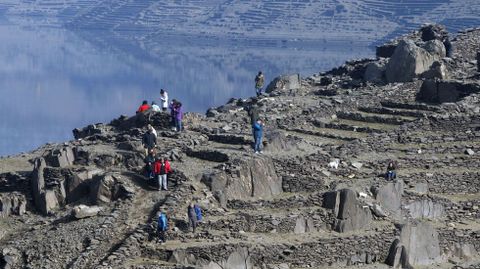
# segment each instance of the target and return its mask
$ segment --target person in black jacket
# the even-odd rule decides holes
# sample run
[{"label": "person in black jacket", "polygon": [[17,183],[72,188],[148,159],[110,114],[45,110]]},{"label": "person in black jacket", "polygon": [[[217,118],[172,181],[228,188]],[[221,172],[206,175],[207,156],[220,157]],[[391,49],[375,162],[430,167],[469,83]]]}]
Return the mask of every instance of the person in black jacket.
[{"label": "person in black jacket", "polygon": [[147,132],[144,135],[142,141],[142,143],[145,149],[145,155],[148,155],[149,152],[156,147],[157,142],[156,141],[156,135],[153,133],[152,128],[147,128]]}]

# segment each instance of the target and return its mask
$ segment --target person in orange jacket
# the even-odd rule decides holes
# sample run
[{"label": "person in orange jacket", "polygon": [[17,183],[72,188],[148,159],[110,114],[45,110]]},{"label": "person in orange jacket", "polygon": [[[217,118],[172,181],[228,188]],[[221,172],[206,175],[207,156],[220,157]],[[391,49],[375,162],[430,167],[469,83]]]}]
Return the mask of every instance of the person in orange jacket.
[{"label": "person in orange jacket", "polygon": [[148,102],[147,100],[144,100],[141,106],[138,108],[137,113],[140,113],[145,111],[149,109],[150,109],[150,105],[149,107]]},{"label": "person in orange jacket", "polygon": [[159,158],[156,159],[154,166],[154,172],[157,177],[159,186],[157,190],[167,190],[167,176],[171,171],[170,163],[163,157]]}]

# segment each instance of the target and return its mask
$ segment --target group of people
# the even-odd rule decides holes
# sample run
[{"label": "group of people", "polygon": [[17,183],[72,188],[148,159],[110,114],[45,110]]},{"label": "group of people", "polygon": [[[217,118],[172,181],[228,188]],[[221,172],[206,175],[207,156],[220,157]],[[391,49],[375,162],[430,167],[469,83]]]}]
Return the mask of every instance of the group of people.
[{"label": "group of people", "polygon": [[157,179],[158,183],[158,190],[167,190],[167,176],[171,171],[170,164],[166,158],[162,156],[156,154],[157,139],[157,135],[156,131],[150,123],[147,127],[147,130],[142,139],[142,143],[144,147],[146,156],[145,159],[145,173],[147,178],[152,179]]},{"label": "group of people", "polygon": [[169,104],[168,99],[168,94],[166,90],[162,89],[160,91],[160,102],[161,100],[160,106],[154,101],[149,105],[147,100],[144,100],[140,106],[135,113],[141,113],[145,112],[149,110],[156,112],[160,112],[161,111],[166,112],[169,108],[171,112],[171,125],[173,129],[179,132],[183,130],[183,123],[182,125],[183,118],[183,114],[182,103],[174,99]]},{"label": "group of people", "polygon": [[[192,230],[192,233],[195,233],[198,225],[202,222],[203,216],[202,210],[198,204],[191,202],[187,208],[187,214],[189,226]],[[168,224],[168,220],[167,215],[165,211],[160,211],[158,215],[157,230],[158,239],[161,243],[165,243],[167,239],[166,234],[168,230],[169,225]]]}]

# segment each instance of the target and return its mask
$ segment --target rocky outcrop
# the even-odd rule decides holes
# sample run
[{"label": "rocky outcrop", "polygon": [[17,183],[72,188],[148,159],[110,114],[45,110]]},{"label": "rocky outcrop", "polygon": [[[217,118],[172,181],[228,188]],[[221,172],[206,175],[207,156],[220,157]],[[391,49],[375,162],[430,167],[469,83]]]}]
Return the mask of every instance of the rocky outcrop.
[{"label": "rocky outcrop", "polygon": [[422,85],[417,95],[418,100],[427,102],[432,103],[436,103],[455,102],[469,95],[480,92],[480,85],[478,82],[474,82],[450,80],[425,80]]},{"label": "rocky outcrop", "polygon": [[25,215],[27,202],[25,197],[23,194],[15,192],[11,192],[13,193],[0,193],[0,218],[5,218],[11,215],[16,215],[20,216],[24,214]]},{"label": "rocky outcrop", "polygon": [[104,205],[118,199],[124,199],[132,196],[135,192],[133,186],[121,176],[117,174],[111,173],[104,174],[95,176],[92,180],[90,192],[90,199],[93,204]]},{"label": "rocky outcrop", "polygon": [[411,217],[417,219],[421,219],[426,218],[434,220],[444,217],[445,213],[444,206],[440,203],[435,202],[427,199],[422,200],[414,201],[405,206]]},{"label": "rocky outcrop", "polygon": [[299,89],[301,87],[300,76],[299,74],[292,74],[290,75],[283,75],[278,77],[271,81],[269,85],[266,88],[265,92],[267,93],[271,93],[271,92],[280,90],[281,91],[287,91]]},{"label": "rocky outcrop", "polygon": [[421,222],[414,224],[406,224],[400,227],[400,237],[393,242],[390,248],[388,257],[386,263],[396,268],[412,268],[416,266],[423,266],[430,265],[437,262],[441,262],[443,258],[442,259],[439,243],[438,234],[434,227],[428,223]]},{"label": "rocky outcrop", "polygon": [[265,156],[252,157],[254,158],[238,159],[232,161],[232,166],[228,168],[228,171],[214,171],[204,174],[202,180],[216,196],[224,206],[228,200],[239,199],[243,199],[251,197],[258,198],[269,198],[282,192],[282,184],[281,180],[276,174],[272,160]]},{"label": "rocky outcrop", "polygon": [[386,184],[381,186],[373,187],[371,189],[375,199],[379,204],[385,213],[390,216],[394,219],[401,219],[401,212],[402,198],[404,186],[403,182],[399,180],[395,182]]},{"label": "rocky outcrop", "polygon": [[363,78],[365,81],[375,83],[381,83],[385,82],[386,61],[382,60],[377,61],[373,62],[367,64]]},{"label": "rocky outcrop", "polygon": [[334,226],[335,231],[343,233],[344,232],[359,230],[367,228],[372,220],[372,215],[369,206],[363,204],[357,199],[358,195],[354,190],[348,189],[341,189],[343,190],[332,192],[327,192],[324,196],[324,202],[323,206],[327,208],[332,209],[336,219]]},{"label": "rocky outcrop", "polygon": [[445,49],[442,43],[437,40],[428,41],[421,47],[417,46],[412,40],[402,40],[396,48],[394,53],[386,65],[386,76],[387,82],[408,82],[413,80],[414,78],[428,70],[429,70],[434,61],[437,61],[445,57]]}]

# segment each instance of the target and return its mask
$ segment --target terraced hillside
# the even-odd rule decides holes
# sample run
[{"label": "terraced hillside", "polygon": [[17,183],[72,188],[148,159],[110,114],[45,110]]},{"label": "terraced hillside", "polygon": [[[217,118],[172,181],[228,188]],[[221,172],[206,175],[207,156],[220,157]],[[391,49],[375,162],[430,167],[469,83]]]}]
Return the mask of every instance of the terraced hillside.
[{"label": "terraced hillside", "polygon": [[[150,112],[129,118],[121,117],[108,124],[97,124],[74,130],[76,140],[60,144],[49,144],[30,153],[0,160],[0,254],[2,268],[345,268],[381,268],[391,264],[398,268],[480,268],[480,205],[478,172],[480,141],[478,111],[480,87],[478,71],[474,65],[474,52],[480,49],[480,29],[460,33],[454,41],[457,50],[452,58],[441,58],[439,62],[447,67],[449,80],[441,78],[442,72],[436,75],[438,85],[448,84],[447,103],[426,103],[418,98],[441,99],[421,93],[430,81],[415,75],[410,82],[396,83],[370,82],[363,77],[370,65],[381,65],[383,60],[367,60],[353,61],[327,72],[302,79],[297,76],[283,76],[271,82],[264,96],[245,99],[233,99],[223,106],[210,109],[206,115],[188,114],[185,119],[186,130],[179,133],[170,131],[169,114]],[[158,152],[171,160],[174,171],[169,177],[169,191],[158,191],[155,183],[142,176],[143,152],[140,140],[148,122],[158,130]],[[265,123],[265,148],[262,154],[253,154],[249,111],[255,106]],[[192,200],[203,208],[204,218],[195,234],[190,231],[185,209]],[[156,227],[158,211],[166,212],[170,221],[165,245],[157,241]],[[396,180],[385,180],[385,166],[390,159],[398,163]],[[419,32],[405,38],[412,40],[411,46],[435,45],[435,41],[421,41]],[[468,89],[470,94],[453,100]],[[79,205],[91,206],[83,212]]]},{"label": "terraced hillside", "polygon": [[110,1],[71,0],[65,1],[50,0],[21,2],[8,0],[0,3],[0,9],[8,16],[13,16],[14,20],[21,20],[29,15],[44,16],[55,19],[46,20],[47,25],[55,21],[67,25],[71,28],[106,30],[129,36],[133,30],[143,38],[168,34],[237,38],[277,39],[292,40],[299,39],[312,40],[350,40],[372,42],[383,40],[411,31],[423,23],[434,22],[446,24],[452,32],[469,26],[478,24],[480,7],[477,1],[456,0],[452,1],[438,1],[422,0],[418,1],[368,0],[356,1],[348,0],[312,1],[241,1],[237,0],[225,1],[208,1],[200,0],[165,2],[161,1],[132,1],[128,0]]}]

